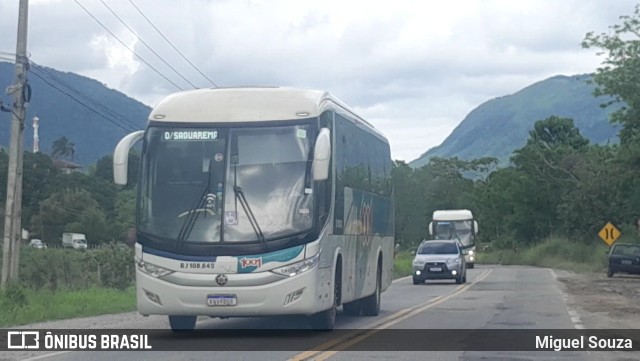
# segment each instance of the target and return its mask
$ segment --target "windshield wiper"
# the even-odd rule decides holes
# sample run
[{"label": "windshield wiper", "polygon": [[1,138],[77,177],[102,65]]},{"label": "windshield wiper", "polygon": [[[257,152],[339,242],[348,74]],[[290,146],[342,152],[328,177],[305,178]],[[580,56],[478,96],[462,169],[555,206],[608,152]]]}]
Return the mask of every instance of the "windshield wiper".
[{"label": "windshield wiper", "polygon": [[[178,235],[178,241],[176,246],[179,247],[184,240],[188,239],[194,227],[200,212],[201,208],[205,202],[212,202],[209,196],[211,187],[212,159],[209,159],[209,165],[207,175],[207,180],[203,189],[194,207],[188,210],[185,220],[184,220]],[[207,207],[205,210],[205,217],[208,209]]]},{"label": "windshield wiper", "polygon": [[239,155],[237,134],[231,141],[230,148],[231,157],[230,164],[233,168],[233,187],[235,198],[235,206],[236,218],[237,216],[237,201],[240,200],[241,205],[244,210],[255,233],[261,243],[266,243],[266,239],[250,207],[243,190],[237,183],[237,170],[239,163]]},{"label": "windshield wiper", "polygon": [[240,201],[241,205],[248,217],[251,225],[254,231],[261,242],[266,242],[266,239],[251,209],[243,191],[240,186],[234,185],[233,189],[236,196]]}]

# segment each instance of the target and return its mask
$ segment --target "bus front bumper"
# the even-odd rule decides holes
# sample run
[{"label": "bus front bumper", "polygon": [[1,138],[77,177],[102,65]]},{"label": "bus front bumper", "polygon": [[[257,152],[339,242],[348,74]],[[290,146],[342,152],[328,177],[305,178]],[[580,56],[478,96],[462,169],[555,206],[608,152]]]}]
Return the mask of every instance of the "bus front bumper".
[{"label": "bus front bumper", "polygon": [[[138,312],[144,315],[198,315],[220,317],[243,317],[273,315],[292,315],[311,314],[320,310],[331,296],[331,292],[324,292],[323,285],[330,289],[330,284],[323,282],[325,270],[316,267],[303,273],[268,284],[259,286],[243,287],[202,287],[177,285],[152,276],[136,269],[137,306]],[[235,297],[235,305],[210,305],[210,301],[215,298],[230,298]]]}]

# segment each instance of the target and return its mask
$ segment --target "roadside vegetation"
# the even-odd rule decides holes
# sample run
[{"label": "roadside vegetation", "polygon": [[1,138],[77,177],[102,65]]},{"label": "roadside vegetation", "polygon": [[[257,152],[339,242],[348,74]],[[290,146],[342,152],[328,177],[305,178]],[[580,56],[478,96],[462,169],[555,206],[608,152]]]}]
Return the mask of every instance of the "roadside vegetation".
[{"label": "roadside vegetation", "polygon": [[52,320],[131,311],[135,309],[135,302],[133,250],[121,244],[110,243],[85,251],[58,249],[40,249],[25,247],[21,248],[20,279],[19,284],[13,284],[0,294],[0,327]]},{"label": "roadside vegetation", "polygon": [[396,255],[394,262],[394,279],[395,279],[411,275],[412,273],[412,262],[414,257],[411,253],[407,252],[401,252]]},{"label": "roadside vegetation", "polygon": [[47,321],[134,311],[135,307],[135,287],[130,287],[122,290],[107,288],[93,287],[76,290],[61,289],[55,290],[38,290],[12,285],[0,297],[0,327],[15,326]]}]

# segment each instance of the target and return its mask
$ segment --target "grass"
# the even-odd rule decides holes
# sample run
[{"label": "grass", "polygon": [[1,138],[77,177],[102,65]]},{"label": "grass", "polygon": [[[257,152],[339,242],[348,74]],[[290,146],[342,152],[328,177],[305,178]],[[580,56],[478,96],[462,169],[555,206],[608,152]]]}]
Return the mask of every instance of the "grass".
[{"label": "grass", "polygon": [[12,287],[0,295],[0,327],[21,325],[46,321],[134,311],[136,306],[135,295],[135,288],[131,287],[125,290],[119,290],[104,288],[91,288],[83,290],[66,291],[60,290],[55,291],[45,290],[35,291],[31,289]]},{"label": "grass", "polygon": [[411,275],[412,273],[412,263],[414,256],[407,252],[403,252],[397,254],[394,260],[394,279],[395,279]]},{"label": "grass", "polygon": [[477,262],[485,264],[518,265],[527,265],[569,270],[577,272],[601,272],[605,270],[607,257],[605,253],[609,248],[603,243],[587,244],[560,238],[551,238],[540,243],[528,248],[520,249],[516,252],[511,249],[494,250],[485,252],[481,251],[477,253]]}]

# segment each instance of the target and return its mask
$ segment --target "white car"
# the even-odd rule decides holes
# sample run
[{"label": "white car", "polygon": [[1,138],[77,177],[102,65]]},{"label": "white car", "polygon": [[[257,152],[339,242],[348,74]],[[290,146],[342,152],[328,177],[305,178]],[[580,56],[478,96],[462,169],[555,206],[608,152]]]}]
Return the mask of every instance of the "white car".
[{"label": "white car", "polygon": [[423,241],[418,248],[413,261],[413,285],[423,284],[425,280],[432,279],[454,279],[457,284],[466,283],[466,271],[467,267],[465,257],[466,252],[461,249],[457,241],[449,240],[433,240],[429,241]]},{"label": "white car", "polygon": [[32,239],[29,244],[30,248],[31,247],[42,249],[47,248],[46,244],[43,243],[42,240],[38,239]]}]

